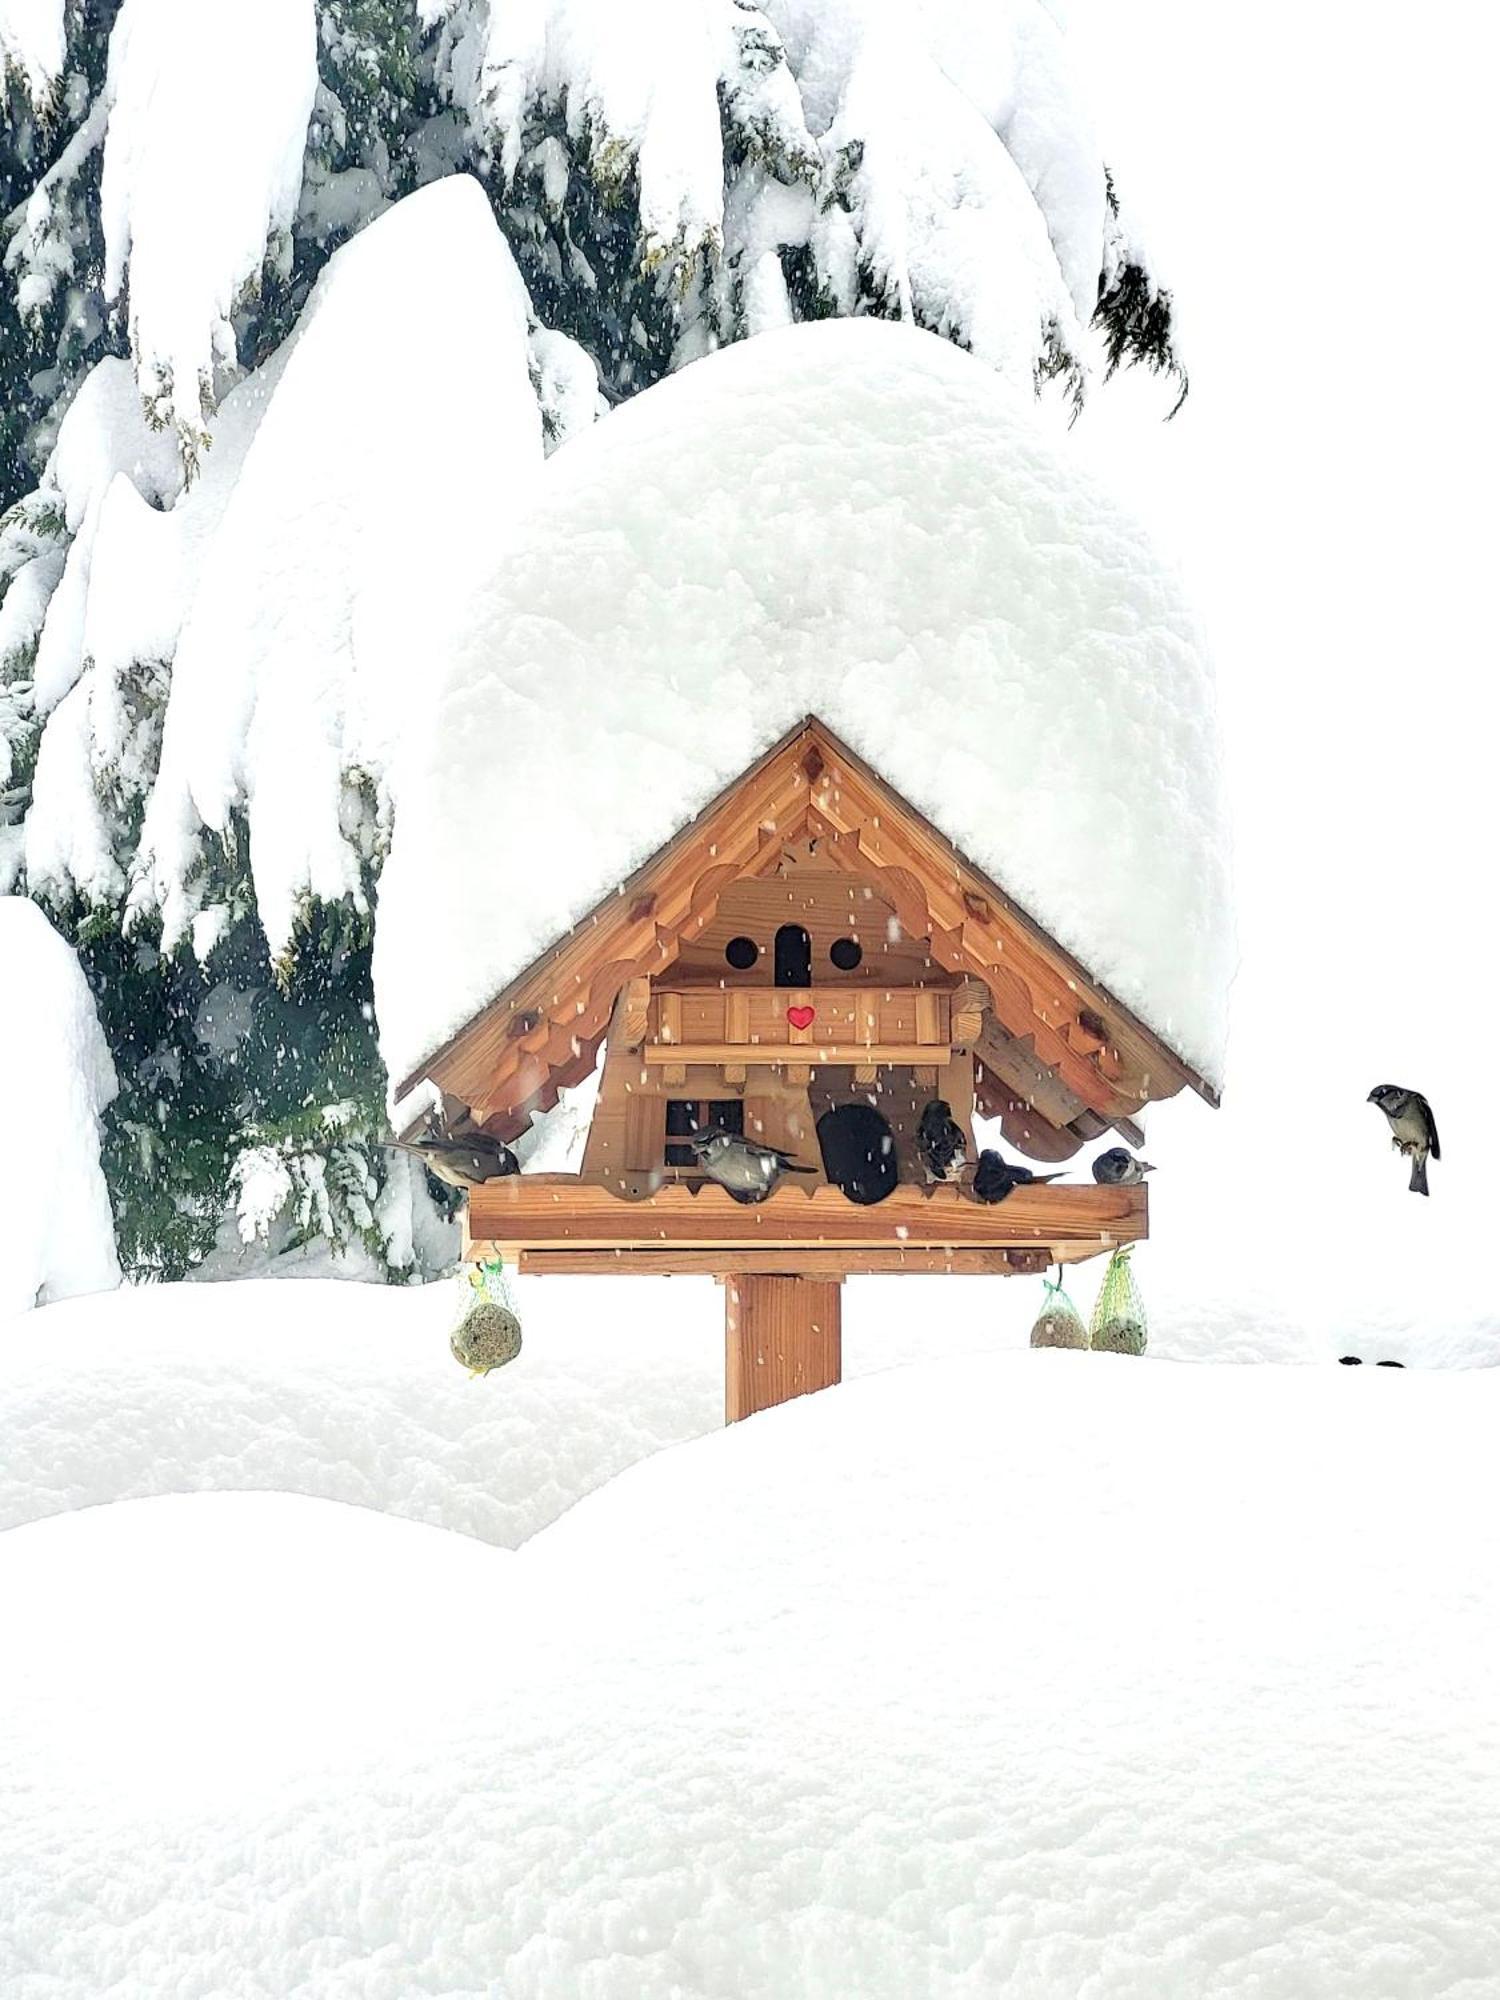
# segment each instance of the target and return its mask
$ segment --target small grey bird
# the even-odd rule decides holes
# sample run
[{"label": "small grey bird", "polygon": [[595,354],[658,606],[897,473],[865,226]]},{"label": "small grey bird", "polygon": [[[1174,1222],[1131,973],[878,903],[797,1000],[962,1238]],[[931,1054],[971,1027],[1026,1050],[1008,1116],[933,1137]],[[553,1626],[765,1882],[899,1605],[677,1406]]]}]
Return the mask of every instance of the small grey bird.
[{"label": "small grey bird", "polygon": [[1412,1161],[1409,1191],[1427,1196],[1429,1192],[1426,1171],[1427,1159],[1441,1159],[1439,1139],[1431,1107],[1419,1091],[1383,1083],[1369,1093],[1367,1101],[1376,1104],[1386,1117],[1391,1130],[1393,1148]]},{"label": "small grey bird", "polygon": [[417,1154],[433,1174],[454,1188],[465,1189],[520,1172],[516,1155],[503,1142],[480,1130],[453,1136],[434,1117],[430,1117],[417,1138],[387,1142],[395,1148]]},{"label": "small grey bird", "polygon": [[773,1190],[784,1173],[815,1174],[817,1169],[796,1163],[781,1149],[758,1144],[717,1127],[708,1127],[684,1140],[709,1178],[725,1188],[735,1201],[746,1204],[762,1202]]},{"label": "small grey bird", "polygon": [[1114,1147],[1096,1157],[1092,1164],[1093,1179],[1101,1185],[1127,1186],[1139,1184],[1147,1174],[1155,1170],[1151,1164],[1134,1156],[1125,1147]]},{"label": "small grey bird", "polygon": [[944,1100],[933,1100],[924,1109],[918,1127],[917,1141],[919,1156],[933,1180],[944,1181],[955,1176],[966,1161],[966,1135],[952,1115],[950,1104]]},{"label": "small grey bird", "polygon": [[1007,1162],[997,1150],[985,1149],[980,1154],[973,1183],[973,1191],[976,1199],[989,1205],[1003,1201],[1019,1186],[1044,1184],[1062,1178],[1061,1174],[1037,1175],[1028,1168],[1018,1164]]}]

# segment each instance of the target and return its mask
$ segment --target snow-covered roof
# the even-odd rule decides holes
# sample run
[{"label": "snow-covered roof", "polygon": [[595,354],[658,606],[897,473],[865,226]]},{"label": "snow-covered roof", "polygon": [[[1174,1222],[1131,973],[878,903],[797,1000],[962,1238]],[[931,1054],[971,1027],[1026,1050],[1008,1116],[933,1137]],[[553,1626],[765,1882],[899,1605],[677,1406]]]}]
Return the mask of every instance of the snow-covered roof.
[{"label": "snow-covered roof", "polygon": [[393,1078],[409,1072],[805,714],[817,714],[1210,1083],[1220,1081],[1232,946],[1225,824],[1209,670],[1192,610],[1142,530],[993,372],[937,337],[878,320],[815,323],[760,336],[685,369],[567,444],[537,474],[532,503],[449,605],[433,641],[434,687],[416,704],[377,922],[374,976],[384,1052]]}]

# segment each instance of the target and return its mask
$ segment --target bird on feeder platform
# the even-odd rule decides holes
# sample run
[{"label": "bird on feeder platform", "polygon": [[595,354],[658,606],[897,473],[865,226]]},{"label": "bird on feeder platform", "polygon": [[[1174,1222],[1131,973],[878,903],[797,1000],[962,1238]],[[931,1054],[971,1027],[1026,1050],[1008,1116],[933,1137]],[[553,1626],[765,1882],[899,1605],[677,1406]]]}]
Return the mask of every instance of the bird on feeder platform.
[{"label": "bird on feeder platform", "polygon": [[449,1133],[431,1117],[415,1139],[388,1141],[394,1148],[417,1154],[433,1174],[451,1186],[463,1190],[521,1171],[517,1157],[506,1144],[479,1129],[459,1136]]},{"label": "bird on feeder platform", "polygon": [[1125,1147],[1114,1147],[1096,1157],[1092,1164],[1093,1178],[1101,1185],[1127,1186],[1139,1184],[1147,1174],[1155,1170],[1151,1164],[1134,1156]]},{"label": "bird on feeder platform", "polygon": [[1409,1190],[1425,1196],[1429,1194],[1426,1170],[1427,1158],[1440,1159],[1441,1153],[1435,1121],[1430,1105],[1420,1093],[1408,1088],[1386,1084],[1374,1087],[1366,1100],[1379,1106],[1391,1128],[1393,1148],[1412,1161]]},{"label": "bird on feeder platform", "polygon": [[777,1185],[783,1173],[815,1174],[816,1168],[798,1164],[780,1149],[755,1143],[712,1125],[688,1137],[685,1142],[704,1172],[738,1202],[750,1205],[765,1200]]},{"label": "bird on feeder platform", "polygon": [[1018,1186],[1043,1185],[1062,1178],[1061,1174],[1036,1175],[1027,1167],[1006,1161],[995,1149],[985,1149],[980,1154],[973,1183],[973,1191],[976,1199],[983,1203],[994,1204],[1005,1200]]},{"label": "bird on feeder platform", "polygon": [[954,1120],[949,1102],[940,1099],[931,1101],[923,1111],[918,1127],[917,1139],[919,1155],[931,1178],[940,1182],[955,1177],[965,1163],[967,1140],[962,1127]]}]

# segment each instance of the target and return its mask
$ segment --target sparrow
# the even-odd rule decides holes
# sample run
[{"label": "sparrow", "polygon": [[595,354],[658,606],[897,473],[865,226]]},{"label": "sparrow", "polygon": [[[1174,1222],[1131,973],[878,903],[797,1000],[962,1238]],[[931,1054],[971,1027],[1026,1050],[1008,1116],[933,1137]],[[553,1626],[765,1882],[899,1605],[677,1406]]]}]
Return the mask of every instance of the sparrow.
[{"label": "sparrow", "polygon": [[750,1205],[764,1200],[774,1189],[784,1172],[815,1174],[816,1168],[798,1164],[780,1149],[755,1143],[716,1127],[708,1127],[684,1141],[708,1177],[725,1188],[735,1201]]},{"label": "sparrow", "polygon": [[1097,1183],[1104,1185],[1127,1186],[1140,1184],[1146,1174],[1155,1170],[1151,1164],[1135,1157],[1125,1147],[1114,1147],[1096,1157],[1092,1164],[1093,1177]]},{"label": "sparrow", "polygon": [[1409,1190],[1425,1196],[1429,1194],[1426,1172],[1427,1158],[1440,1159],[1441,1153],[1434,1117],[1427,1100],[1417,1091],[1394,1085],[1384,1084],[1373,1088],[1366,1101],[1377,1105],[1386,1117],[1393,1136],[1393,1147],[1412,1161]]},{"label": "sparrow", "polygon": [[961,1126],[953,1119],[949,1103],[944,1100],[933,1100],[924,1109],[918,1126],[917,1143],[920,1157],[930,1176],[937,1181],[945,1181],[964,1165],[966,1153],[966,1136]]},{"label": "sparrow", "polygon": [[1045,1184],[1061,1178],[1061,1174],[1036,1175],[1029,1168],[1005,1161],[1000,1153],[993,1149],[986,1149],[980,1153],[973,1183],[973,1191],[976,1199],[983,1203],[994,1204],[1002,1201],[1019,1186]]},{"label": "sparrow", "polygon": [[520,1172],[518,1157],[504,1143],[479,1129],[459,1136],[450,1134],[431,1116],[416,1139],[388,1141],[396,1149],[416,1153],[435,1176],[454,1188],[465,1189]]}]

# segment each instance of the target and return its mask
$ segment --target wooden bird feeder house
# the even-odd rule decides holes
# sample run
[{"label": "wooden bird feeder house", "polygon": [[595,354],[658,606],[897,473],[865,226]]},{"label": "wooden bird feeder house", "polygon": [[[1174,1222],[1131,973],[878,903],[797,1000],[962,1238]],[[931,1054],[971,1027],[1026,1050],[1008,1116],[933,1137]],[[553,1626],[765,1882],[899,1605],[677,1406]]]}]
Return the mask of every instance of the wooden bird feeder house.
[{"label": "wooden bird feeder house", "polygon": [[[1211,1086],[1123,1006],[930,823],[816,718],[808,718],[744,773],[628,881],[543,954],[402,1085],[435,1084],[448,1128],[512,1140],[606,1057],[580,1172],[508,1175],[471,1190],[467,1228],[470,1255],[501,1255],[529,1273],[710,1273],[726,1285],[726,1415],[730,1420],[840,1379],[840,1284],[848,1274],[1021,1273],[1092,1257],[1147,1235],[1147,1189],[1088,1184],[1023,1186],[995,1206],[977,1202],[966,1181],[929,1184],[916,1144],[922,1110],[940,1097],[967,1133],[976,1110],[998,1121],[1009,1144],[1035,1162],[1060,1163],[1111,1128],[1138,1145],[1140,1111],[1187,1085],[1216,1103]],[[704,1177],[685,1139],[711,1124],[781,1148],[813,1172],[785,1178],[765,1201],[745,1205]]]}]

